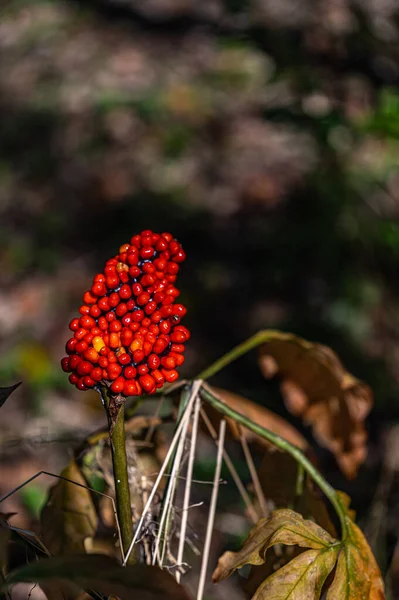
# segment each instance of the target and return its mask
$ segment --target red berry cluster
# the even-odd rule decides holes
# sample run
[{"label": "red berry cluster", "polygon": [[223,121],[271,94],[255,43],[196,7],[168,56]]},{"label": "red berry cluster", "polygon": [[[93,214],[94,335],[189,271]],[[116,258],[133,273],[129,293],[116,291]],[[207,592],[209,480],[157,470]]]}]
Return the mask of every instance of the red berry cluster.
[{"label": "red berry cluster", "polygon": [[104,272],[95,276],[91,289],[83,294],[83,304],[79,310],[81,316],[72,320],[69,325],[74,334],[65,345],[68,356],[61,360],[63,370],[71,373],[68,380],[80,390],[91,388],[101,382],[109,385],[112,392],[132,396],[153,393],[166,382],[171,383],[178,378],[177,367],[184,363],[185,342],[191,337],[189,331],[178,323],[187,312],[184,306],[175,302],[180,292],[174,285],[179,269],[179,265],[186,257],[181,246],[170,233],[156,234],[149,230],[145,230],[120,247],[118,255],[106,262]]}]

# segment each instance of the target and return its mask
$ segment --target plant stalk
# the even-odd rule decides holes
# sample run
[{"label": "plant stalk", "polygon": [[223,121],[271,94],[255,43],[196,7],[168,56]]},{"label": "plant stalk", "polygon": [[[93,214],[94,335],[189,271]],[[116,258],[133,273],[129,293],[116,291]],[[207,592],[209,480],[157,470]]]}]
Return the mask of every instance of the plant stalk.
[{"label": "plant stalk", "polygon": [[224,403],[218,396],[214,394],[208,386],[203,385],[200,390],[200,397],[219,412],[231,418],[256,434],[272,443],[281,450],[286,452],[294,458],[299,465],[309,474],[332,504],[339,518],[341,526],[342,540],[346,539],[347,531],[346,512],[334,488],[326,481],[322,475],[298,448],[283,438],[276,434],[255,423],[243,415],[237,412]]},{"label": "plant stalk", "polygon": [[[102,388],[101,394],[107,414],[112,456],[115,491],[116,507],[123,548],[123,560],[127,553],[133,537],[133,519],[131,505],[130,489],[128,478],[128,467],[126,449],[126,442],[124,424],[124,404],[125,400],[119,395],[112,395],[106,388]],[[128,558],[127,564],[136,564],[135,552],[131,552]]]},{"label": "plant stalk", "polygon": [[251,350],[264,343],[271,340],[278,332],[281,336],[281,333],[274,330],[261,330],[240,344],[236,346],[230,351],[218,359],[212,364],[196,376],[195,379],[207,380],[225,367]]}]

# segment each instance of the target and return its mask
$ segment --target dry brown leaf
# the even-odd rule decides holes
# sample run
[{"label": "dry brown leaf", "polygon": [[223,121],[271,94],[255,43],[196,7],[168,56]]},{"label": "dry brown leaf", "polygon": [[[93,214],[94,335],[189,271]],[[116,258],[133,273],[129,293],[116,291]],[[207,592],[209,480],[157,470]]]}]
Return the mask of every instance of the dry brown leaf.
[{"label": "dry brown leaf", "polygon": [[54,555],[85,553],[85,539],[94,537],[97,527],[97,515],[90,491],[86,488],[80,486],[86,486],[86,482],[76,462],[72,460],[62,472],[60,476],[80,484],[79,486],[61,479],[50,489],[49,498],[41,513],[41,525],[43,542],[49,551]]},{"label": "dry brown leaf", "polygon": [[[232,409],[240,413],[257,424],[269,430],[285,439],[302,450],[305,451],[309,450],[309,445],[303,436],[291,425],[281,417],[264,407],[242,396],[220,388],[209,386],[210,390]],[[262,446],[275,449],[269,442],[256,434],[238,424],[234,419],[224,416],[222,417],[226,419],[230,434],[235,439],[239,439],[241,432],[248,442],[254,442]],[[222,415],[208,404],[204,404],[204,410],[217,431]]]},{"label": "dry brown leaf", "polygon": [[317,523],[329,532],[332,536],[336,537],[336,530],[330,518],[323,495],[307,474],[304,474],[303,488],[301,493],[298,497],[296,488],[298,471],[298,465],[294,458],[286,453],[278,452],[271,452],[267,449],[260,465],[258,472],[260,483],[265,497],[273,502],[276,508],[281,508],[289,506],[294,508],[306,518],[312,517]]},{"label": "dry brown leaf", "polygon": [[20,582],[36,582],[47,587],[51,592],[51,600],[61,600],[66,581],[70,589],[67,596],[68,600],[75,598],[74,589],[89,589],[94,590],[106,596],[117,597],[121,600],[132,600],[133,598],[141,600],[190,600],[188,593],[166,570],[162,570],[156,567],[139,564],[131,566],[122,567],[116,560],[104,555],[74,555],[47,559],[33,562],[14,571],[7,577],[6,584],[11,585]]},{"label": "dry brown leaf", "polygon": [[[338,547],[319,550],[309,550],[299,555],[264,581],[259,587],[251,600],[311,600],[320,598],[323,586],[328,576],[334,567],[337,558]],[[340,596],[336,596],[336,600],[340,600]]]},{"label": "dry brown leaf", "polygon": [[316,549],[327,548],[336,541],[323,529],[312,521],[303,519],[300,514],[288,509],[281,509],[273,512],[271,518],[262,518],[252,530],[242,549],[238,553],[226,552],[222,555],[214,572],[212,578],[214,582],[218,582],[230,576],[232,572],[246,564],[259,565],[264,563],[267,549],[277,544],[296,545],[302,547]]},{"label": "dry brown leaf", "polygon": [[348,478],[355,477],[359,466],[364,460],[366,453],[366,432],[364,426],[364,421],[373,404],[372,390],[363,382],[357,379],[346,371],[336,354],[328,347],[307,341],[289,334],[275,332],[273,338],[261,346],[260,367],[265,377],[270,378],[278,372],[282,379],[281,390],[288,410],[312,426],[313,432],[319,443],[333,452],[341,469]]}]

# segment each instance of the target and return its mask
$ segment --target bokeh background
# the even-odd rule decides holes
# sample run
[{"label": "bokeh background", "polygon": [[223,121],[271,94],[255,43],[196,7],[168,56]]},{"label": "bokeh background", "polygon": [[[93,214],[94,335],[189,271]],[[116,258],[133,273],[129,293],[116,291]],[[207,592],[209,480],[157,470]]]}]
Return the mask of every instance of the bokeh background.
[{"label": "bokeh background", "polygon": [[[352,373],[368,382],[375,392],[375,407],[368,421],[371,452],[356,481],[345,482],[328,452],[318,449],[319,459],[332,484],[349,492],[383,569],[390,576],[391,598],[399,597],[398,515],[399,417],[399,9],[396,0],[136,0],[3,0],[0,12],[0,282],[0,386],[23,380],[23,385],[1,410],[1,489],[3,493],[41,469],[58,471],[71,453],[74,442],[105,421],[95,393],[74,391],[58,366],[68,334],[67,325],[92,277],[119,246],[142,228],[172,232],[183,244],[188,255],[180,280],[182,300],[190,310],[185,322],[193,332],[183,374],[192,376],[218,356],[261,328],[279,328],[331,346]],[[214,381],[274,409],[309,435],[285,410],[276,384],[264,384],[253,353],[225,371]],[[31,485],[11,500],[25,525],[35,518],[44,499],[46,479]]]}]

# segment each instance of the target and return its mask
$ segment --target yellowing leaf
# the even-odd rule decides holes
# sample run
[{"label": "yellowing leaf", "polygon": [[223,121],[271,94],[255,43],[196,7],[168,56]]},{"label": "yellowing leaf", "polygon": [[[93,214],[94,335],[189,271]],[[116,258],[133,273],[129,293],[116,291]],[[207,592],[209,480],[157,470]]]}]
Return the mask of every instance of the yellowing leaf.
[{"label": "yellowing leaf", "polygon": [[86,487],[86,482],[76,462],[72,460],[66,468],[62,471],[61,476],[75,483],[61,479],[51,488],[48,500],[41,514],[42,539],[48,550],[55,555],[85,553],[85,540],[94,536],[97,526],[97,515],[90,492]]},{"label": "yellowing leaf", "polygon": [[[309,446],[304,437],[291,425],[281,417],[264,407],[235,393],[222,389],[209,386],[212,392],[217,396],[226,404],[233,409],[260,425],[279,435],[294,445],[303,450],[308,450]],[[231,418],[224,416],[231,435],[234,439],[239,439],[241,432],[248,442],[254,442],[262,446],[273,447],[270,443],[256,434],[244,428]],[[203,408],[211,421],[217,430],[222,415],[206,403]]]},{"label": "yellowing leaf", "polygon": [[[258,584],[251,600],[320,600],[321,594],[327,592],[326,600],[385,600],[383,581],[378,566],[361,530],[354,524],[349,515],[346,496],[339,496],[341,505],[345,512],[346,534],[342,541],[337,541],[313,521],[305,520],[296,512],[287,509],[275,510],[270,519],[262,519],[252,530],[242,549],[238,553],[227,552],[222,555],[213,576],[213,582],[218,582],[230,576],[232,572],[245,564],[264,565],[264,569],[254,573],[248,589],[254,590],[254,583]],[[266,551],[277,544],[295,547],[296,554],[301,547],[312,548],[301,553],[279,568],[267,561]],[[336,566],[334,578],[326,579]],[[261,574],[265,575],[264,581],[258,586]]]},{"label": "yellowing leaf", "polygon": [[278,373],[282,378],[281,390],[288,410],[294,414],[303,418],[305,422],[311,425],[315,436],[319,442],[333,452],[341,469],[348,478],[354,477],[360,464],[364,461],[366,453],[366,432],[364,426],[364,420],[369,412],[373,403],[373,395],[369,387],[346,371],[336,354],[328,347],[307,341],[289,334],[275,332],[261,348],[260,365],[264,376],[269,378]]},{"label": "yellowing leaf", "polygon": [[377,564],[369,546],[363,534],[356,524],[347,517],[348,535],[346,542],[341,551],[338,561],[334,580],[328,591],[327,600],[384,600],[385,597],[383,581]]},{"label": "yellowing leaf", "polygon": [[303,519],[300,514],[288,509],[281,509],[273,512],[270,518],[261,519],[252,530],[242,549],[238,552],[225,552],[219,560],[212,578],[214,582],[218,582],[230,576],[232,572],[246,564],[259,565],[264,563],[267,549],[276,544],[297,545],[303,547],[317,549],[327,548],[336,542],[328,533],[312,521]]},{"label": "yellowing leaf", "polygon": [[[262,583],[253,596],[253,600],[302,600],[319,599],[326,579],[334,567],[338,552],[338,548],[329,548],[322,550],[309,550],[304,552],[269,577]],[[340,596],[335,596],[336,600],[341,600]]]}]

